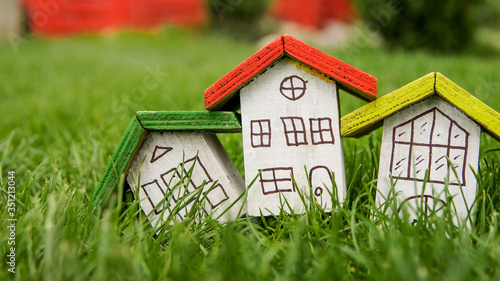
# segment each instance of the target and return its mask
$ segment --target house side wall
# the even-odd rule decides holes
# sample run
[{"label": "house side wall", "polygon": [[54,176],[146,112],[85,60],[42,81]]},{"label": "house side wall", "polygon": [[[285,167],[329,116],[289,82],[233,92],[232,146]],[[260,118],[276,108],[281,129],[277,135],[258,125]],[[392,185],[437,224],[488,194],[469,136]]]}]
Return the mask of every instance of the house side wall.
[{"label": "house side wall", "polygon": [[[474,201],[477,184],[472,170],[477,171],[481,128],[462,112],[437,96],[433,96],[385,119],[383,132],[377,190],[377,205],[383,204],[391,191],[391,174],[395,181],[394,190],[398,194],[398,208],[405,204],[412,209],[417,208],[420,204],[439,207],[445,203],[449,195],[453,196],[459,217],[463,219],[467,217],[467,207],[471,208]],[[445,186],[448,186],[449,194],[446,194]],[[414,217],[414,210],[409,210]]]},{"label": "house side wall", "polygon": [[[342,201],[345,196],[345,177],[342,141],[339,132],[338,90],[334,81],[329,81],[321,74],[314,75],[314,71],[306,71],[290,58],[283,58],[241,90],[242,135],[243,139],[246,183],[248,187],[255,178],[255,184],[249,189],[248,213],[253,216],[274,214],[278,213],[285,199],[295,212],[303,212],[304,206],[297,192],[301,191],[313,196],[327,211],[331,210],[331,199],[332,185],[331,172],[335,173],[335,182],[338,187],[338,198]],[[309,188],[308,177],[312,177],[312,189]],[[297,185],[293,185],[291,178],[292,173]]]},{"label": "house side wall", "polygon": [[[202,189],[201,199],[205,194],[207,199],[201,203],[206,213],[211,214],[214,219],[223,213],[244,191],[244,184],[242,179],[217,138],[214,134],[205,132],[156,131],[158,132],[149,132],[144,142],[131,166],[130,171],[126,179],[128,183],[139,197],[141,206],[145,214],[152,214],[148,218],[154,227],[160,226],[176,205],[180,206],[186,202],[186,208],[181,209],[174,220],[182,221],[187,213],[194,204],[190,199],[197,194],[198,189]],[[218,220],[223,221],[235,219],[244,201],[240,200],[226,213]],[[183,183],[176,186],[182,178]],[[206,194],[209,188],[214,188]]]}]

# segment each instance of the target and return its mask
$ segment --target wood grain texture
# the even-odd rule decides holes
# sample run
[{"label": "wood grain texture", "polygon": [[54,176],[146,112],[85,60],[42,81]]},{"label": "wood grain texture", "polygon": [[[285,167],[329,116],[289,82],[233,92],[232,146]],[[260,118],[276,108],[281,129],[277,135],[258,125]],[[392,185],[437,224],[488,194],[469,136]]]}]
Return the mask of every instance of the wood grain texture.
[{"label": "wood grain texture", "polygon": [[130,123],[125,133],[106,168],[104,174],[99,183],[94,193],[92,203],[92,207],[102,206],[112,192],[118,184],[120,177],[128,168],[131,160],[140,146],[146,134],[146,132],[135,116]]},{"label": "wood grain texture", "polygon": [[241,127],[239,114],[232,112],[168,112],[164,111],[150,112],[137,112],[137,118],[143,127],[147,130],[181,131],[192,130],[204,130],[214,132],[241,132]]},{"label": "wood grain texture", "polygon": [[341,135],[344,137],[359,137],[382,125],[381,121],[400,110],[401,110],[434,94],[434,81],[435,73],[431,73],[404,86],[399,89],[379,98],[341,118]]},{"label": "wood grain texture", "polygon": [[491,136],[500,141],[500,114],[463,89],[440,73],[436,73],[436,80],[435,87],[437,94],[462,111],[486,130]]},{"label": "wood grain texture", "polygon": [[251,81],[251,79],[263,71],[275,61],[284,55],[283,38],[284,37],[280,36],[247,59],[204,91],[205,105],[208,110],[219,110],[230,100],[239,89]]},{"label": "wood grain texture", "polygon": [[204,91],[205,105],[208,110],[234,110],[236,105],[230,102],[238,91],[252,80],[256,76],[272,65],[276,61],[282,57],[285,56],[295,59],[331,77],[339,83],[343,88],[359,97],[370,101],[376,99],[376,78],[361,71],[327,54],[288,35],[284,35],[279,37],[250,57]]},{"label": "wood grain texture", "polygon": [[500,141],[500,114],[460,87],[452,81],[440,73],[437,72],[428,74],[368,104],[341,118],[341,135],[344,137],[359,137],[380,126],[382,121],[396,112],[436,94],[454,106],[458,108],[480,125],[493,137]]}]

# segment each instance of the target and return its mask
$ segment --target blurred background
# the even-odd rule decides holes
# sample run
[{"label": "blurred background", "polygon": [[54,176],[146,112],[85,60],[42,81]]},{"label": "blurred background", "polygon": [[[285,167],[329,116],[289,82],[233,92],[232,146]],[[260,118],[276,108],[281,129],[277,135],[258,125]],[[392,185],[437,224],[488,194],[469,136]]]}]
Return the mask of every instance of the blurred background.
[{"label": "blurred background", "polygon": [[487,29],[499,29],[500,2],[495,0],[444,0],[439,2],[428,0],[419,1],[403,0],[218,0],[1,0],[0,5],[0,37],[11,39],[22,34],[31,34],[44,37],[64,37],[82,34],[107,34],[127,30],[157,30],[167,26],[174,26],[196,30],[216,29],[228,35],[242,39],[258,39],[273,33],[296,33],[307,40],[315,41],[322,45],[339,44],[360,35],[355,33],[376,34],[389,48],[400,47],[406,49],[424,49],[440,52],[454,52],[461,51],[469,47],[478,31],[498,38],[498,34],[491,33]]}]

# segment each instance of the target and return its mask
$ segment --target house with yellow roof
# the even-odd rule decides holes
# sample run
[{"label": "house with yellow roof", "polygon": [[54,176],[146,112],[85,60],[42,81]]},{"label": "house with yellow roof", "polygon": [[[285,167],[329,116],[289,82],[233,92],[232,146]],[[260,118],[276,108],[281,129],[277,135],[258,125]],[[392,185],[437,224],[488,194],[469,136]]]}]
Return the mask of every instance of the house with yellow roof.
[{"label": "house with yellow roof", "polygon": [[455,223],[459,223],[464,219],[468,219],[475,201],[477,181],[474,174],[478,167],[481,131],[485,131],[493,137],[500,141],[500,114],[476,98],[440,73],[431,73],[415,81],[368,104],[341,118],[341,133],[343,137],[359,137],[383,125],[383,130],[377,188],[377,205],[382,206],[388,197],[396,195],[399,213],[404,207],[413,221],[417,219],[417,209],[422,208],[423,214],[440,213],[448,205],[456,214]]}]

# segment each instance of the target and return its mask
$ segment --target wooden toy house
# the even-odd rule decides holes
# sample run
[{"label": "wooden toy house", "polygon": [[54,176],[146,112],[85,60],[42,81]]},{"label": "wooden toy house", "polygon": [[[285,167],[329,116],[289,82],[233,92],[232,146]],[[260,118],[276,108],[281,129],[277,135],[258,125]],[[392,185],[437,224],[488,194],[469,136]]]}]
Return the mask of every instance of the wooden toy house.
[{"label": "wooden toy house", "polygon": [[225,212],[245,190],[243,179],[230,159],[214,133],[225,132],[241,132],[241,127],[237,114],[230,112],[139,112],[134,117],[106,169],[105,173],[94,194],[94,206],[102,204],[118,184],[120,177],[124,175],[128,184],[138,197],[142,209],[154,227],[161,225],[170,215],[175,217],[174,221],[182,220],[195,204],[201,204],[203,212],[220,221],[234,219],[244,207],[242,200],[236,202],[229,211]]},{"label": "wooden toy house", "polygon": [[331,196],[334,182],[337,186],[336,195],[341,202],[345,196],[345,178],[342,140],[340,136],[338,90],[341,88],[352,94],[368,101],[376,99],[376,79],[369,75],[290,36],[286,35],[279,37],[250,57],[207,89],[205,93],[205,105],[208,110],[234,110],[241,109],[245,173],[246,183],[249,187],[255,178],[255,184],[248,190],[247,213],[252,216],[277,214],[281,208],[289,212],[288,205],[295,213],[302,212],[304,207],[298,193],[299,189],[306,195],[314,194],[316,201],[328,211],[331,210]]},{"label": "wooden toy house", "polygon": [[467,217],[472,208],[475,199],[477,182],[474,173],[478,166],[481,128],[500,141],[500,114],[483,103],[439,73],[431,73],[399,89],[376,100],[343,117],[341,121],[341,132],[343,137],[357,137],[367,133],[383,124],[383,131],[377,189],[377,204],[381,206],[393,191],[397,195],[398,213],[406,207],[412,218],[416,220],[416,209],[423,207],[425,212],[437,212],[448,203],[448,198],[452,198],[456,211],[455,224]]}]

